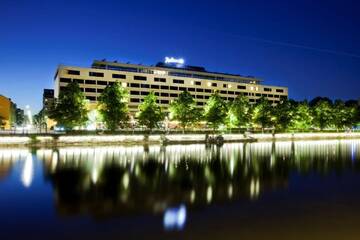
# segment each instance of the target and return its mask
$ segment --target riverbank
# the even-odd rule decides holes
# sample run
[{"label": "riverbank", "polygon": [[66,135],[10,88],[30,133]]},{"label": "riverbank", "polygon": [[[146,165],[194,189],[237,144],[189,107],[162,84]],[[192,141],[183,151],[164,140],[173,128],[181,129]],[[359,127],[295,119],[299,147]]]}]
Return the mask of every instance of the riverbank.
[{"label": "riverbank", "polygon": [[[0,136],[0,147],[15,146],[55,147],[64,146],[81,146],[110,145],[139,144],[181,144],[206,143],[206,134],[156,134],[147,136],[141,135],[75,135],[43,134],[33,134],[29,135],[8,135]],[[268,134],[263,134],[259,133],[253,134],[223,134],[223,142],[247,142],[270,141],[308,140],[346,139],[360,139],[360,132],[350,132],[346,133],[342,132],[343,133],[290,133]]]}]

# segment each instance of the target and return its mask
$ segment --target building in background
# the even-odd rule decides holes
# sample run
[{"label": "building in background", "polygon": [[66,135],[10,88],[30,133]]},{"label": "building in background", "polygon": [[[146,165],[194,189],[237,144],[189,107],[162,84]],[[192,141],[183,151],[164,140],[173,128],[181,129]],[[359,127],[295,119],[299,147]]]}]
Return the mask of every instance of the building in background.
[{"label": "building in background", "polygon": [[43,109],[46,111],[48,111],[52,106],[54,102],[54,90],[52,89],[44,89],[43,92]]},{"label": "building in background", "polygon": [[153,66],[147,66],[136,64],[110,62],[105,60],[99,61],[94,61],[91,67],[59,66],[55,75],[55,85],[54,98],[58,98],[60,92],[71,82],[77,82],[88,100],[91,107],[95,109],[98,98],[106,86],[117,81],[121,83],[123,87],[127,88],[130,95],[129,106],[130,112],[134,113],[138,110],[138,106],[149,93],[152,90],[158,98],[158,102],[166,113],[171,101],[179,96],[180,93],[186,90],[193,96],[199,107],[203,107],[213,93],[217,91],[223,99],[230,101],[235,99],[240,94],[247,96],[251,103],[256,103],[261,96],[265,97],[274,104],[279,103],[281,99],[286,99],[288,96],[288,88],[275,86],[263,85],[261,80],[251,76],[245,76],[234,74],[220,73],[207,71],[204,67],[189,66],[185,65],[183,59],[166,58],[165,62],[161,62]]},{"label": "building in background", "polygon": [[42,113],[45,119],[44,120],[46,124],[46,129],[52,129],[56,124],[57,123],[53,120],[47,117],[48,115],[48,113],[51,109],[55,101],[54,94],[54,90],[52,89],[44,89],[43,92],[43,104]]},{"label": "building in background", "polygon": [[2,95],[0,95],[0,118],[1,124],[0,129],[9,130],[16,125],[16,104],[13,103],[10,98],[8,98]]}]

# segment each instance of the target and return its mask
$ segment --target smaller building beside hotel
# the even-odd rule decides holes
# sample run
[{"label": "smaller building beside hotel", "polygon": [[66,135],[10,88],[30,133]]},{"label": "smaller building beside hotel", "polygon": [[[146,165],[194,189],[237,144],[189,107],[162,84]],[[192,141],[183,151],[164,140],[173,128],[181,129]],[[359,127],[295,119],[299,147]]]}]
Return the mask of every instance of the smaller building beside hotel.
[{"label": "smaller building beside hotel", "polygon": [[16,119],[15,114],[16,108],[16,104],[13,103],[10,98],[8,98],[2,95],[0,95],[0,114],[1,124],[0,129],[8,130],[12,128],[14,126]]}]

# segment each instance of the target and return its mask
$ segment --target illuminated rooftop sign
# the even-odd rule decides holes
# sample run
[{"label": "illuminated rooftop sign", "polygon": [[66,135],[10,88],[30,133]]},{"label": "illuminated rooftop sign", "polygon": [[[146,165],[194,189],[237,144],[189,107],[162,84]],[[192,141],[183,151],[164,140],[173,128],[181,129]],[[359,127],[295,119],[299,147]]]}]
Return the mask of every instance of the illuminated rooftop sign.
[{"label": "illuminated rooftop sign", "polygon": [[167,64],[171,63],[179,65],[183,65],[185,62],[186,61],[182,58],[177,58],[179,59],[172,57],[165,57],[165,63]]},{"label": "illuminated rooftop sign", "polygon": [[165,75],[168,73],[166,71],[160,70],[154,70],[153,73],[157,75]]}]

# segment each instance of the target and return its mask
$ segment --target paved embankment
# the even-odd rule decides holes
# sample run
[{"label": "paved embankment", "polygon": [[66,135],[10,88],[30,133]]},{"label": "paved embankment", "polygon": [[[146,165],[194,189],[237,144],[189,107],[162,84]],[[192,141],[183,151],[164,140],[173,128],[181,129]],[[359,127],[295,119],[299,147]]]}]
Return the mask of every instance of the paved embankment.
[{"label": "paved embankment", "polygon": [[[53,146],[86,145],[106,145],[129,144],[157,144],[166,142],[167,144],[180,143],[188,144],[191,143],[205,143],[205,134],[174,134],[162,135],[158,134],[145,137],[142,135],[75,135],[63,135],[51,134],[49,135],[26,135],[0,136],[0,146],[47,146],[45,147]],[[266,141],[271,141],[275,140],[279,141],[298,140],[347,139],[351,139],[360,138],[360,132],[355,133],[294,133],[274,134],[247,134],[246,136],[243,134],[223,134],[224,142],[243,142]]]}]

